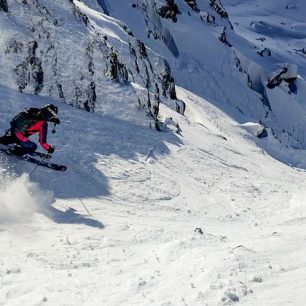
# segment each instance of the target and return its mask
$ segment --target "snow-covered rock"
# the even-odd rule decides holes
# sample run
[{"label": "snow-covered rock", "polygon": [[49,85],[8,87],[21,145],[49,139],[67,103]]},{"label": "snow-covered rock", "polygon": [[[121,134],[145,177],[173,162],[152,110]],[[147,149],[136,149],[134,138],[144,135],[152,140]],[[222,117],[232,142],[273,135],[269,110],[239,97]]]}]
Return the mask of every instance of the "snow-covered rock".
[{"label": "snow-covered rock", "polygon": [[246,130],[251,134],[256,137],[263,138],[261,137],[267,136],[267,132],[265,127],[263,125],[253,122],[247,122],[245,123],[238,126],[240,126]]},{"label": "snow-covered rock", "polygon": [[[1,83],[24,92],[33,92],[40,95],[49,95],[69,104],[91,111],[97,110],[114,115],[120,118],[124,117],[122,107],[143,120],[136,109],[144,109],[143,113],[155,118],[159,110],[159,103],[164,103],[183,114],[186,107],[184,102],[176,99],[175,84],[188,89],[218,105],[241,123],[248,121],[261,122],[272,130],[280,140],[283,134],[292,135],[292,145],[298,140],[305,148],[304,136],[299,132],[306,127],[296,127],[294,120],[284,123],[279,110],[275,111],[271,106],[277,103],[268,88],[278,86],[283,79],[290,80],[285,100],[301,100],[295,95],[302,89],[306,71],[303,64],[303,50],[305,41],[303,17],[301,13],[305,7],[302,0],[296,3],[297,10],[282,3],[256,5],[257,1],[209,0],[186,1],[182,0],[118,0],[108,1],[104,0],[64,1],[51,2],[43,0],[27,1],[10,0],[1,2],[2,11],[9,7],[9,13],[1,12],[0,17],[1,27],[7,29],[2,35],[1,55],[2,78]],[[285,63],[287,71],[281,71],[281,77],[275,79],[276,64]],[[274,15],[273,20],[260,14],[264,9],[282,13]],[[251,9],[256,12],[249,21],[242,17]],[[299,111],[290,106],[291,119]],[[274,44],[273,38],[277,38],[282,48]],[[120,101],[121,96],[126,96],[124,106]],[[116,88],[121,94],[115,94],[112,88]],[[302,80],[297,87],[297,76]]]},{"label": "snow-covered rock", "polygon": [[7,0],[0,0],[0,11],[8,12],[8,9]]},{"label": "snow-covered rock", "polygon": [[[0,14],[0,20],[1,28],[7,29],[2,34],[2,43],[0,48],[1,58],[1,83],[12,88],[18,88],[20,92],[25,92],[51,96],[69,104],[91,111],[98,109],[103,112],[110,112],[110,104],[122,103],[121,99],[116,99],[116,95],[112,95],[112,87],[116,87],[124,96],[127,91],[125,105],[136,113],[138,107],[143,108],[147,114],[153,117],[153,112],[162,100],[176,99],[175,93],[174,82],[169,65],[164,59],[150,50],[138,39],[121,22],[93,10],[78,1],[58,1],[54,2],[39,0],[33,1],[9,1],[9,14]],[[4,1],[1,7],[5,8]]]}]

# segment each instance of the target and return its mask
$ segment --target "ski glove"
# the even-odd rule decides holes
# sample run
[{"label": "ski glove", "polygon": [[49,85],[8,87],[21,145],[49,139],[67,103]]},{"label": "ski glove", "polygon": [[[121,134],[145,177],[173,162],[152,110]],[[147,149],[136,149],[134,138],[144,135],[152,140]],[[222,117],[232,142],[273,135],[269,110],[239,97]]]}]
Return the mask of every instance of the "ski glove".
[{"label": "ski glove", "polygon": [[49,121],[55,124],[60,124],[60,119],[56,118],[57,117],[52,117]]},{"label": "ski glove", "polygon": [[49,146],[48,153],[51,154],[54,152],[55,148],[53,146]]}]

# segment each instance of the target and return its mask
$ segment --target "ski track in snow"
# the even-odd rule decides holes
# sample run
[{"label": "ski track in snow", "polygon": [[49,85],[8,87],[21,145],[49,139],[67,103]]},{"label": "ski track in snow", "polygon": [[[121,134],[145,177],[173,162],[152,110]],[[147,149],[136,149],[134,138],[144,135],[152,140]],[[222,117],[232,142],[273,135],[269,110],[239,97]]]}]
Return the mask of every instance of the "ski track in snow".
[{"label": "ski track in snow", "polygon": [[[304,300],[305,270],[305,239],[303,233],[305,226],[305,194],[303,190],[304,172],[293,169],[273,159],[259,149],[250,135],[229,118],[207,102],[178,87],[180,98],[187,102],[189,113],[182,117],[163,106],[162,113],[173,117],[182,126],[182,137],[170,132],[161,133],[145,128],[136,128],[129,123],[76,110],[73,115],[69,106],[61,105],[62,126],[58,127],[58,133],[49,137],[58,146],[54,158],[68,165],[68,171],[60,174],[40,168],[30,179],[42,191],[51,190],[54,197],[34,211],[29,219],[0,224],[0,305],[226,305],[238,300],[243,305],[302,305]],[[14,168],[17,176],[32,169],[32,165],[6,158],[4,162]],[[93,216],[88,216],[78,197],[82,200]],[[33,103],[41,103],[41,98],[29,96]],[[83,129],[74,133],[80,123]]]}]

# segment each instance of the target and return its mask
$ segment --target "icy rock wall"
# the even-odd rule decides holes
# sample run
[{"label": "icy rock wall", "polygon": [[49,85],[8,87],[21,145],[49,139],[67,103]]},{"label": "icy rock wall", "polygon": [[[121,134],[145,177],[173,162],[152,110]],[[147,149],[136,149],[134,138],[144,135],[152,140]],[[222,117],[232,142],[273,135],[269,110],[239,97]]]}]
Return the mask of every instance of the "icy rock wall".
[{"label": "icy rock wall", "polygon": [[[116,25],[115,33],[109,36],[107,26],[111,27],[117,21],[111,20],[110,22],[102,16],[100,21],[91,16],[91,12],[82,2],[61,0],[54,2],[39,0],[30,0],[26,1],[10,0],[10,12],[6,19],[0,13],[0,23],[7,27],[7,32],[3,39],[4,43],[0,48],[1,58],[0,65],[4,73],[0,81],[5,85],[18,88],[22,92],[27,92],[52,96],[74,106],[90,111],[94,111],[99,103],[100,110],[111,81],[134,89],[134,97],[129,97],[149,115],[153,116],[157,114],[159,104],[162,99],[176,99],[174,82],[169,66],[165,60],[147,49],[145,45],[132,34],[119,20]],[[1,10],[7,10],[7,2],[2,0],[0,6]],[[131,87],[134,82],[137,86]],[[116,35],[121,38],[116,40]],[[112,28],[110,32],[114,32]]]},{"label": "icy rock wall", "polygon": [[0,11],[8,12],[8,5],[6,0],[0,0]]}]

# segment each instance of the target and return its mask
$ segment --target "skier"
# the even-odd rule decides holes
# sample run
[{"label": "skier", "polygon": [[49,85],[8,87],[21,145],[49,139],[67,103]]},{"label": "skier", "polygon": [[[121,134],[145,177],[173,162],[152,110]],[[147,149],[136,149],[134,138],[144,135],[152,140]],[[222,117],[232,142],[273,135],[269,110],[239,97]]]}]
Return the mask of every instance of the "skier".
[{"label": "skier", "polygon": [[0,144],[8,145],[9,144],[17,144],[10,152],[13,154],[20,156],[27,154],[33,154],[37,148],[37,144],[28,139],[32,135],[39,132],[39,141],[41,146],[45,150],[50,154],[54,153],[55,148],[47,143],[48,122],[54,123],[54,127],[56,124],[60,124],[60,120],[56,116],[58,113],[58,108],[52,104],[48,104],[41,108],[30,108],[23,111],[19,113],[14,117],[10,123],[11,127],[12,128],[8,129],[4,136],[0,137]]}]

